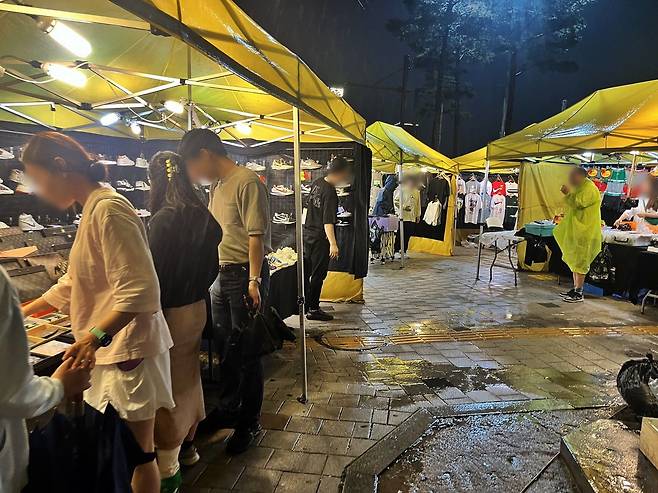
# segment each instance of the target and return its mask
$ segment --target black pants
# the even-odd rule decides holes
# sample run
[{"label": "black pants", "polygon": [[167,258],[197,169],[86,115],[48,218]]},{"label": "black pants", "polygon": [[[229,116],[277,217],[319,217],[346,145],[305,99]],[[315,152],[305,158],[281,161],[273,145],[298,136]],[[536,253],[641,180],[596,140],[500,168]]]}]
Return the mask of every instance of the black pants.
[{"label": "black pants", "polygon": [[312,310],[317,310],[319,307],[320,299],[323,283],[327,275],[329,263],[329,253],[330,247],[329,242],[326,237],[314,238],[304,238],[304,254],[305,292],[305,306],[307,311]]},{"label": "black pants", "polygon": [[[259,420],[263,397],[264,376],[262,363],[260,358],[245,360],[242,356],[240,331],[248,318],[248,309],[245,302],[249,284],[249,266],[240,264],[222,268],[211,289],[211,302],[213,325],[213,339],[220,358],[219,411],[228,416],[238,415],[238,429],[253,426]],[[262,280],[261,289],[261,306],[266,305],[269,285],[269,266],[265,261],[261,273]]]}]

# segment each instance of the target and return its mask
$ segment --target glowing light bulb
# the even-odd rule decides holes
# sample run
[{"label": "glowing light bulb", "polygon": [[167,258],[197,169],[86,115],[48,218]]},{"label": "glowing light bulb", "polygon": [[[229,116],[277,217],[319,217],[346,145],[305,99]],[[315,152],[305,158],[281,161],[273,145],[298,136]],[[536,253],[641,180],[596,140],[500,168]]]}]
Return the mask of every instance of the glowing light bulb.
[{"label": "glowing light bulb", "polygon": [[141,135],[142,131],[142,127],[136,122],[132,122],[130,125],[130,129],[133,134],[138,136]]},{"label": "glowing light bulb", "polygon": [[103,115],[100,119],[100,123],[104,126],[109,126],[119,121],[120,117],[121,116],[117,113],[113,112],[114,113],[110,113]]},{"label": "glowing light bulb", "polygon": [[164,102],[164,107],[169,111],[175,114],[181,114],[183,113],[185,109],[183,104],[178,101],[172,100],[168,100]]},{"label": "glowing light bulb", "polygon": [[43,27],[44,32],[47,34],[63,47],[75,55],[83,58],[87,57],[91,54],[92,50],[91,44],[82,36],[65,24],[54,19],[52,22]]},{"label": "glowing light bulb", "polygon": [[236,130],[240,133],[244,135],[250,135],[252,131],[251,125],[247,123],[243,122],[240,122],[235,125]]},{"label": "glowing light bulb", "polygon": [[79,70],[55,63],[46,63],[42,64],[42,68],[51,78],[76,87],[85,87],[87,80],[84,74]]}]

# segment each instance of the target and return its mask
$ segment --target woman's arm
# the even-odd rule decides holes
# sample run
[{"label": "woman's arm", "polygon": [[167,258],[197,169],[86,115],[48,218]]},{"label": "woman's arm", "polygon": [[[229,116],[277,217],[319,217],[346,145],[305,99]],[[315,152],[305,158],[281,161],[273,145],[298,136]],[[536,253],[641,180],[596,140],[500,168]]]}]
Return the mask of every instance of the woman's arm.
[{"label": "woman's arm", "polygon": [[51,305],[42,297],[40,297],[24,306],[22,309],[23,316],[26,317],[39,312],[50,310],[56,308]]}]

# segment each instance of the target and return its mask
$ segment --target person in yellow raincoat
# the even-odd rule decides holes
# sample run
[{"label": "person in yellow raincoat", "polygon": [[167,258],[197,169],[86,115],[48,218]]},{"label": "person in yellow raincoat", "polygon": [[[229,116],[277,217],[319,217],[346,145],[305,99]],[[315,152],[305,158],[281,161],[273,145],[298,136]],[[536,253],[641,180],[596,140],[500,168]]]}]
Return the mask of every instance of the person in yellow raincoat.
[{"label": "person in yellow raincoat", "polygon": [[601,200],[600,191],[588,177],[585,169],[579,167],[573,169],[569,176],[569,185],[563,185],[561,191],[565,196],[567,210],[563,219],[556,227],[553,234],[562,252],[564,261],[569,267],[573,274],[574,286],[572,290],[561,294],[564,301],[573,303],[584,301],[583,290],[585,278],[593,261],[601,251],[602,243],[601,214]]}]

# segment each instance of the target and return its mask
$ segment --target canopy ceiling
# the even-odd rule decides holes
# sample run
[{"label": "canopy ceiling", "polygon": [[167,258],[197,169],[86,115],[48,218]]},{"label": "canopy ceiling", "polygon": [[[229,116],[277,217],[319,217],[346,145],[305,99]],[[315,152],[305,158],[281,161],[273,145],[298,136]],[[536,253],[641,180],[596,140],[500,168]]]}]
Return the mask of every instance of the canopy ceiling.
[{"label": "canopy ceiling", "polygon": [[520,131],[490,143],[488,147],[488,158],[495,161],[516,160],[530,156],[563,155],[582,153],[586,151],[599,152],[628,152],[632,150],[651,150],[658,149],[658,80],[639,83],[600,90],[558,114],[542,122],[530,126]]},{"label": "canopy ceiling", "polygon": [[[274,39],[229,0],[33,0],[30,7],[0,2],[0,65],[13,75],[40,83],[23,82],[6,75],[0,78],[0,120],[23,123],[35,123],[58,129],[84,131],[108,135],[134,137],[127,125],[134,120],[141,124],[145,138],[176,139],[188,127],[188,114],[175,115],[163,108],[163,101],[193,102],[192,118],[196,126],[210,126],[235,145],[249,145],[245,139],[264,141],[292,141],[292,104],[301,110],[302,142],[365,141],[365,121],[342,99],[338,97],[294,54]],[[91,43],[93,50],[84,63],[40,30],[34,17],[52,17],[63,21]],[[28,61],[66,63],[85,74],[87,80],[84,88],[76,88],[58,81],[51,81],[41,68],[33,68]],[[109,112],[119,112],[123,120],[106,127],[99,124],[100,117]],[[234,128],[238,121],[250,125],[251,134]]]},{"label": "canopy ceiling", "polygon": [[393,172],[401,160],[405,167],[425,167],[444,170],[451,172],[457,172],[457,163],[417,139],[400,127],[382,122],[375,122],[368,127],[366,133],[367,144],[373,154],[373,169],[385,172]]}]

